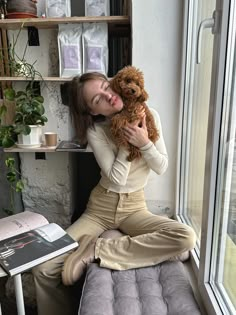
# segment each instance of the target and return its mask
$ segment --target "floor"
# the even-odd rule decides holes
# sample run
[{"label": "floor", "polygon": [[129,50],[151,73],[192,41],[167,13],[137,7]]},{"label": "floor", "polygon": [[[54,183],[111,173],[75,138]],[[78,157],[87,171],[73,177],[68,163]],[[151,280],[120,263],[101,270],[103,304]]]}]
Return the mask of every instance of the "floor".
[{"label": "floor", "polygon": [[[15,298],[13,297],[8,298],[5,294],[5,284],[7,280],[7,278],[5,277],[0,277],[0,299],[1,305],[2,315],[17,315],[17,311]],[[37,311],[36,307],[30,307],[26,305],[25,304],[25,309],[26,315],[37,315]],[[0,310],[0,315],[1,315],[1,311]]]}]

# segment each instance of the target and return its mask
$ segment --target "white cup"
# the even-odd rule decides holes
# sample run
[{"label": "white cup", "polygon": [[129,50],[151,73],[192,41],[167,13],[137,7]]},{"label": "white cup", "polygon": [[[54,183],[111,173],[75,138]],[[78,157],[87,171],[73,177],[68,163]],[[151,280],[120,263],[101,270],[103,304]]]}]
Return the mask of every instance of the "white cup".
[{"label": "white cup", "polygon": [[54,146],[58,145],[57,144],[57,134],[53,132],[46,132],[44,133],[45,141],[45,145],[49,147]]}]

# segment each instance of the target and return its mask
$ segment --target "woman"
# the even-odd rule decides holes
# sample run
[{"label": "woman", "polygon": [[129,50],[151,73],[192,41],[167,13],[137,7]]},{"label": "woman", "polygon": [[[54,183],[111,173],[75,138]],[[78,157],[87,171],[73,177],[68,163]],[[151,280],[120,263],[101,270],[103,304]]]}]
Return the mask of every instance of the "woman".
[{"label": "woman", "polygon": [[[191,249],[195,246],[195,234],[191,228],[174,220],[152,214],[147,209],[144,194],[144,190],[150,170],[162,175],[166,171],[168,164],[168,158],[162,132],[160,119],[156,111],[152,111],[160,137],[154,145],[148,138],[144,112],[140,112],[142,119],[125,128],[125,136],[130,143],[139,148],[142,154],[142,158],[131,162],[127,161],[128,153],[125,148],[117,148],[111,139],[110,128],[110,118],[121,110],[124,105],[122,99],[109,87],[109,82],[105,76],[99,73],[88,73],[73,79],[71,84],[70,99],[70,108],[72,117],[80,141],[87,141],[93,150],[96,159],[101,169],[101,180],[91,193],[85,213],[68,229],[68,233],[81,244],[77,250],[47,262],[34,269],[39,315],[52,314],[72,314],[71,286],[79,279],[85,270],[87,263],[97,260],[100,266],[118,270],[122,270],[154,265]],[[114,239],[98,238],[102,233],[110,229],[118,229],[127,235]]]}]

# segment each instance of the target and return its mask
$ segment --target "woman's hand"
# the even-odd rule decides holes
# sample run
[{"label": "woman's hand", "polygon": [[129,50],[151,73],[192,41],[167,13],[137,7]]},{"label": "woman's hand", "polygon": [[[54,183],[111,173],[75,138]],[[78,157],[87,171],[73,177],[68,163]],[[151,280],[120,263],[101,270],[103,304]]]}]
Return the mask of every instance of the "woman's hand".
[{"label": "woman's hand", "polygon": [[141,121],[139,120],[136,121],[131,124],[127,125],[129,126],[124,127],[124,134],[127,141],[133,145],[139,148],[143,147],[145,145],[150,141],[148,137],[148,133],[146,125],[146,115],[143,115],[142,119],[141,117]]}]

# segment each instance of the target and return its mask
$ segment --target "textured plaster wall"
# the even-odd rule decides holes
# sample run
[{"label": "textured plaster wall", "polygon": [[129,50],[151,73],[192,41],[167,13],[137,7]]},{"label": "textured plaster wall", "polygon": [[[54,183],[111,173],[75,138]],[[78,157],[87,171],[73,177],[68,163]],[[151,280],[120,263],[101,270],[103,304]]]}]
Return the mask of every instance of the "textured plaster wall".
[{"label": "textured plaster wall", "polygon": [[70,221],[71,196],[70,172],[69,167],[68,154],[63,152],[58,153],[46,153],[46,160],[35,160],[34,153],[20,154],[21,160],[21,170],[26,184],[26,188],[23,194],[23,199],[25,210],[36,211],[43,214],[48,220],[61,224],[63,227],[67,227]]}]

